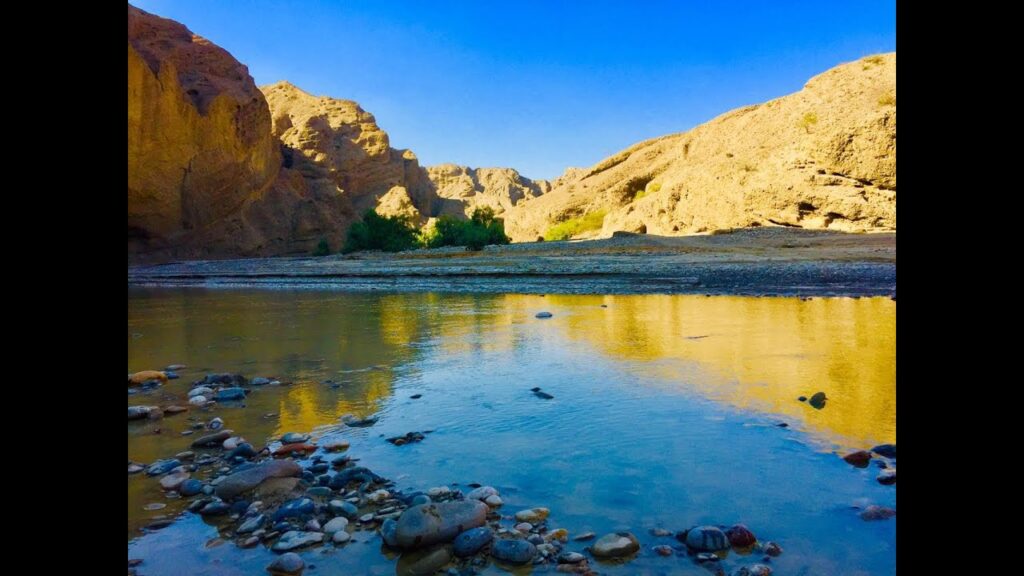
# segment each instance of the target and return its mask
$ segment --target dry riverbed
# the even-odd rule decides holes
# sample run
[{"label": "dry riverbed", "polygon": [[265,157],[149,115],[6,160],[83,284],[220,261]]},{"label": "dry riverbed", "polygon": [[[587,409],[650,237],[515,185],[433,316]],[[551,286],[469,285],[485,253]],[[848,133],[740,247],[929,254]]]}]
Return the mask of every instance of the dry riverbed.
[{"label": "dry riverbed", "polygon": [[689,237],[627,236],[591,241],[531,243],[491,246],[475,253],[458,248],[410,251],[396,254],[366,253],[320,257],[291,257],[190,261],[128,267],[128,283],[135,286],[309,287],[348,290],[550,293],[596,294],[671,293],[777,295],[895,295],[896,233],[851,234],[783,228],[763,228]]}]

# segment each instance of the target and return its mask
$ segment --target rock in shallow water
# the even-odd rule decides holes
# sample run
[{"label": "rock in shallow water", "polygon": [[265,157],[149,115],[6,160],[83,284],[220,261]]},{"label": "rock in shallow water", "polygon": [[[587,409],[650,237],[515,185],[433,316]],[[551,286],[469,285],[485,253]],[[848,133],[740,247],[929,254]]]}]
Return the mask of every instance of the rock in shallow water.
[{"label": "rock in shallow water", "polygon": [[538,507],[520,511],[515,514],[515,519],[519,522],[529,522],[535,524],[541,522],[547,518],[550,512],[548,508]]},{"label": "rock in shallow water", "polygon": [[280,439],[282,444],[286,444],[303,443],[310,439],[310,435],[301,434],[294,432],[290,432],[283,435]]},{"label": "rock in shallow water", "polygon": [[535,318],[543,319],[552,317],[552,313],[545,311],[541,311],[543,312],[538,312],[535,316]]},{"label": "rock in shallow water", "polygon": [[216,495],[223,499],[230,499],[256,487],[262,482],[270,478],[277,478],[296,477],[302,474],[302,467],[290,460],[268,460],[256,465],[251,468],[232,474],[219,483],[216,488]]},{"label": "rock in shallow water", "polygon": [[287,551],[322,542],[325,534],[318,532],[304,532],[292,530],[283,534],[279,540],[272,546],[272,550],[277,551]]},{"label": "rock in shallow water", "polygon": [[825,407],[827,398],[824,392],[818,392],[811,396],[808,402],[812,407],[819,410]]},{"label": "rock in shallow water", "polygon": [[298,498],[285,503],[273,514],[273,520],[276,522],[289,518],[299,518],[313,514],[315,511],[315,504],[310,498]]},{"label": "rock in shallow water", "polygon": [[889,458],[896,458],[896,445],[892,444],[883,444],[872,448],[871,451],[881,456]]},{"label": "rock in shallow water", "polygon": [[871,459],[871,453],[862,450],[854,452],[843,457],[843,460],[852,465],[859,468],[864,468],[868,466]]},{"label": "rock in shallow water", "polygon": [[215,394],[214,399],[219,402],[230,401],[244,400],[246,396],[246,390],[239,387],[233,387],[229,388],[223,388]]},{"label": "rock in shallow water", "polygon": [[253,532],[262,527],[266,522],[266,516],[259,514],[245,521],[236,531],[239,534],[245,534]]},{"label": "rock in shallow water", "polygon": [[158,476],[166,473],[181,465],[180,461],[176,459],[165,459],[163,460],[159,460],[151,464],[146,470],[146,474],[149,476]]},{"label": "rock in shallow water", "polygon": [[208,447],[221,446],[225,440],[229,439],[232,435],[232,430],[221,430],[221,431],[199,437],[199,438],[192,442],[191,447]]},{"label": "rock in shallow water", "polygon": [[525,540],[518,540],[505,539],[493,541],[490,553],[493,557],[501,561],[511,564],[525,564],[531,562],[537,554],[537,549],[535,545]]},{"label": "rock in shallow water", "polygon": [[343,517],[335,517],[329,521],[323,526],[322,531],[328,534],[333,534],[336,532],[345,530],[349,523],[348,519]]},{"label": "rock in shallow water", "polygon": [[286,553],[277,558],[266,567],[267,571],[276,576],[297,576],[301,574],[305,566],[305,564],[301,557],[294,553]]},{"label": "rock in shallow water", "polygon": [[396,576],[427,576],[432,575],[442,567],[450,562],[452,557],[450,546],[444,545],[438,545],[424,550],[408,551],[402,554],[396,567]]},{"label": "rock in shallow water", "polygon": [[591,547],[591,552],[595,557],[604,558],[615,558],[627,556],[634,553],[639,550],[640,546],[639,542],[633,534],[628,532],[606,534],[596,541]]},{"label": "rock in shallow water", "polygon": [[721,529],[713,526],[699,526],[690,530],[687,534],[686,541],[687,546],[694,550],[712,552],[730,549],[730,544],[729,539]]},{"label": "rock in shallow water", "polygon": [[463,557],[473,556],[485,546],[493,540],[493,531],[489,528],[484,526],[467,530],[458,535],[454,541],[454,552],[456,556]]},{"label": "rock in shallow water", "polygon": [[725,531],[731,545],[737,548],[744,548],[752,546],[756,543],[756,537],[744,524],[737,524]]},{"label": "rock in shallow water", "polygon": [[880,484],[887,485],[892,485],[896,483],[896,469],[891,468],[887,468],[882,470],[880,474],[877,476],[877,480]]},{"label": "rock in shallow water", "polygon": [[161,487],[165,490],[178,490],[181,485],[190,478],[190,473],[183,470],[182,471],[174,472],[163,477],[160,481]]},{"label": "rock in shallow water", "polygon": [[891,508],[884,507],[876,505],[870,505],[865,510],[860,513],[860,517],[864,520],[869,521],[884,520],[892,517],[896,515],[896,510]]},{"label": "rock in shallow water", "polygon": [[405,510],[398,519],[396,527],[396,543],[403,548],[415,548],[453,540],[460,532],[483,525],[489,508],[483,502],[466,500],[418,505]]}]

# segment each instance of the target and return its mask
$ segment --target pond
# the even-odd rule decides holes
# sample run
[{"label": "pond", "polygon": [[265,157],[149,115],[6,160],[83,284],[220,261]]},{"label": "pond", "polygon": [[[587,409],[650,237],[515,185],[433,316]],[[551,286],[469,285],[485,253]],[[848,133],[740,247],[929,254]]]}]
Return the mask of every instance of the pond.
[{"label": "pond", "polygon": [[[821,298],[666,295],[605,296],[423,293],[376,294],[305,290],[148,289],[130,289],[128,304],[129,372],[185,363],[179,378],[147,392],[130,390],[129,405],[186,405],[191,383],[214,371],[276,378],[283,384],[254,387],[245,402],[198,409],[160,419],[128,422],[128,460],[147,463],[191,449],[190,425],[216,417],[259,449],[287,432],[312,433],[315,440],[344,439],[352,444],[347,453],[406,492],[443,485],[468,491],[470,482],[494,486],[501,492],[503,515],[538,505],[551,509],[548,525],[571,533],[632,531],[643,545],[640,554],[626,565],[593,564],[598,572],[612,574],[709,574],[686,556],[659,557],[650,547],[678,541],[650,534],[655,527],[678,531],[700,524],[745,524],[761,539],[780,543],[785,553],[771,561],[776,574],[896,574],[896,519],[865,522],[856,507],[875,504],[896,508],[896,487],[877,483],[878,467],[854,468],[839,455],[896,440],[896,302],[888,298]],[[184,511],[190,499],[166,497],[157,479],[138,474],[128,476],[128,556],[143,560],[139,574],[259,574],[276,555],[261,545],[247,550],[217,536],[225,523]],[[395,574],[397,557],[383,553],[378,533],[358,530],[345,546],[325,545],[301,550],[309,574]],[[428,432],[423,441],[396,447],[384,439],[414,431]],[[346,415],[380,417],[371,427],[347,427],[340,419]],[[721,563],[726,571],[759,560],[734,554]],[[821,410],[797,399],[821,391],[828,397]],[[156,519],[176,519],[162,530],[143,530]],[[566,549],[582,552],[587,543],[570,541]],[[537,386],[554,398],[544,400],[530,391]],[[194,476],[206,480],[214,473],[207,467]],[[480,573],[507,573],[491,564]]]}]

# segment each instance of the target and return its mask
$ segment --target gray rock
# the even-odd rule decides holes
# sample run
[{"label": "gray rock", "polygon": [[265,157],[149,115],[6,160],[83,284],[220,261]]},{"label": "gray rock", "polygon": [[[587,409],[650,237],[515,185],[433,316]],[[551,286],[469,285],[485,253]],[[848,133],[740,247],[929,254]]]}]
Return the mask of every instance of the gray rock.
[{"label": "gray rock", "polygon": [[223,388],[215,394],[214,399],[219,402],[229,401],[244,400],[246,396],[246,390],[239,387],[232,387],[228,388]]},{"label": "gray rock", "polygon": [[218,430],[223,428],[224,424],[223,420],[219,417],[215,417],[207,424],[207,428],[211,430]]},{"label": "gray rock", "polygon": [[881,456],[889,458],[896,458],[896,445],[892,444],[882,444],[884,445],[879,445],[872,448],[871,451]]},{"label": "gray rock", "polygon": [[538,552],[536,546],[528,541],[522,540],[503,539],[494,541],[490,552],[493,557],[501,561],[511,564],[525,564],[531,562],[536,556]]},{"label": "gray rock", "polygon": [[465,530],[457,536],[454,541],[454,552],[457,557],[466,557],[475,555],[485,546],[493,540],[493,533],[491,529],[485,526]]},{"label": "gray rock", "polygon": [[397,521],[396,532],[396,540],[401,548],[416,548],[453,540],[461,532],[485,524],[488,510],[487,505],[479,501],[466,500],[418,505],[405,510]]},{"label": "gray rock", "polygon": [[259,514],[245,521],[236,531],[239,534],[244,534],[251,533],[261,528],[266,522],[266,516]]},{"label": "gray rock", "polygon": [[147,417],[155,410],[159,410],[159,407],[149,406],[128,406],[128,421],[148,418]]},{"label": "gray rock", "polygon": [[263,377],[255,377],[251,380],[250,384],[254,386],[258,386],[270,384],[271,380],[267,378]]},{"label": "gray rock", "polygon": [[396,520],[388,518],[384,520],[380,528],[380,531],[382,538],[386,545],[392,548],[398,548],[398,545],[396,535],[396,530],[397,524]]},{"label": "gray rock", "polygon": [[877,476],[877,480],[880,484],[887,485],[891,485],[896,483],[896,469],[892,468],[888,468],[882,470],[880,474]]},{"label": "gray rock", "polygon": [[336,532],[345,530],[349,523],[348,519],[343,517],[336,517],[327,522],[322,529],[323,533],[332,534]]},{"label": "gray rock", "polygon": [[273,515],[272,519],[275,523],[288,518],[299,518],[313,514],[315,511],[315,504],[310,498],[297,498],[284,503]]},{"label": "gray rock", "polygon": [[193,447],[206,447],[221,446],[223,442],[232,436],[232,430],[221,430],[221,431],[199,437],[190,445]]},{"label": "gray rock", "polygon": [[538,507],[520,511],[515,514],[515,518],[517,522],[527,522],[535,524],[539,523],[546,519],[550,512],[548,508]]},{"label": "gray rock", "polygon": [[465,497],[467,499],[485,501],[488,497],[499,494],[497,490],[490,486],[482,486],[469,492]]},{"label": "gray rock", "polygon": [[157,476],[165,474],[181,465],[180,461],[176,459],[165,459],[163,460],[159,460],[151,464],[146,470],[146,474],[149,476]]},{"label": "gray rock", "polygon": [[693,550],[700,551],[712,552],[729,549],[731,545],[727,536],[721,529],[713,526],[701,526],[690,529],[687,534],[686,541],[687,546]]},{"label": "gray rock", "polygon": [[301,466],[292,460],[268,460],[256,465],[251,468],[231,474],[219,483],[216,487],[216,495],[223,499],[231,499],[256,487],[266,479],[273,478],[298,477],[302,472]]},{"label": "gray rock", "polygon": [[161,487],[165,490],[172,490],[177,491],[183,483],[190,478],[190,473],[186,471],[182,470],[165,475],[160,481]]},{"label": "gray rock", "polygon": [[558,563],[563,564],[577,564],[585,560],[585,555],[575,552],[567,552],[560,555],[557,559]]},{"label": "gray rock", "polygon": [[304,562],[301,557],[294,553],[286,553],[277,558],[266,567],[266,570],[275,576],[297,576],[301,574],[305,566]]},{"label": "gray rock", "polygon": [[283,534],[279,540],[272,546],[272,550],[277,551],[289,551],[313,544],[323,542],[324,534],[320,532],[304,532],[292,530]]},{"label": "gray rock", "polygon": [[281,443],[284,444],[303,443],[310,439],[310,435],[301,434],[294,432],[290,432],[283,435],[280,439]]},{"label": "gray rock", "polygon": [[197,396],[204,396],[209,397],[215,392],[212,388],[204,386],[200,386],[190,390],[188,394],[188,398],[193,398]]},{"label": "gray rock", "polygon": [[586,532],[576,536],[571,540],[576,541],[586,541],[595,538],[596,534],[593,532]]},{"label": "gray rock", "polygon": [[535,318],[543,319],[546,318],[550,318],[553,316],[552,313],[545,311],[541,311],[543,312],[538,312],[535,316]]},{"label": "gray rock", "polygon": [[340,500],[332,500],[329,504],[330,511],[334,514],[342,516],[350,520],[355,519],[358,515],[358,509],[354,504]]},{"label": "gray rock", "polygon": [[638,551],[640,547],[639,541],[632,533],[626,532],[606,534],[596,541],[591,547],[591,552],[595,557],[604,558],[617,558],[627,556]]},{"label": "gray rock", "polygon": [[336,544],[343,544],[347,542],[351,539],[351,535],[345,530],[341,530],[334,533],[332,537],[332,541]]}]

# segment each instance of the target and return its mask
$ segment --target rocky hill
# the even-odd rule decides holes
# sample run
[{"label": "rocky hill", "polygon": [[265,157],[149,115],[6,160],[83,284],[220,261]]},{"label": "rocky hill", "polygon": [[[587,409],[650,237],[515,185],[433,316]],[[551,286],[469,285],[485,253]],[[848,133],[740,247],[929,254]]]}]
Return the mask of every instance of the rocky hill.
[{"label": "rocky hill", "polygon": [[617,230],[674,236],[725,228],[774,225],[856,231],[895,229],[895,54],[868,57],[816,76],[799,93],[727,113],[690,131],[642,142],[590,168],[572,168],[555,181],[529,180],[510,168],[473,168],[448,164],[423,168],[411,151],[392,148],[387,133],[356,102],[309,94],[285,81],[257,89],[247,69],[226,51],[171,20],[128,6],[128,223],[130,260],[306,254],[324,237],[338,250],[349,225],[370,207],[384,214],[404,214],[423,224],[440,215],[468,215],[481,204],[494,208],[514,241],[532,241],[560,223],[585,220],[589,225],[572,229],[575,237],[609,236]]},{"label": "rocky hill", "polygon": [[896,224],[896,55],[892,52],[841,65],[811,79],[801,91],[775,100],[731,111],[689,131],[641,142],[585,170],[573,169],[557,180],[551,192],[526,205],[508,211],[505,227],[515,241],[533,240],[555,225],[591,214],[590,221],[602,224],[580,233],[576,237],[610,236],[615,230],[663,235],[680,235],[729,228],[772,225],[847,231],[895,230]]}]

